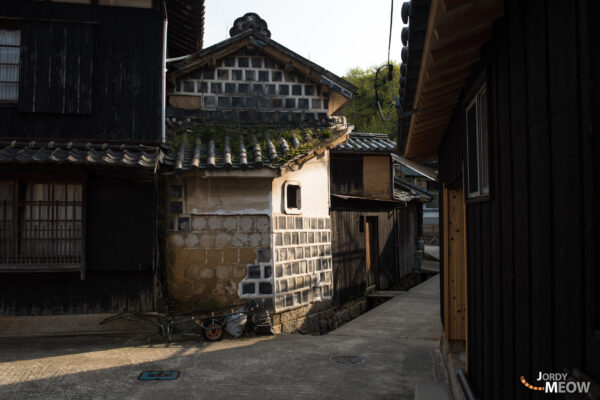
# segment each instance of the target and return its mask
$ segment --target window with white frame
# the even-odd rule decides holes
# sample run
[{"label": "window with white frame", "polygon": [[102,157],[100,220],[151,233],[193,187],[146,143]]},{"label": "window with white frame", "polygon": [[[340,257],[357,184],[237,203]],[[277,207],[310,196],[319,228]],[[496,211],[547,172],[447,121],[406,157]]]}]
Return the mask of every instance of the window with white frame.
[{"label": "window with white frame", "polygon": [[468,197],[472,198],[489,195],[489,174],[488,125],[487,92],[485,84],[477,93],[467,108],[466,115],[467,157]]},{"label": "window with white frame", "polygon": [[286,214],[299,214],[301,211],[301,186],[299,182],[293,181],[289,181],[284,183],[284,210]]},{"label": "window with white frame", "polygon": [[12,30],[0,29],[0,102],[15,102],[18,100],[19,80],[20,52],[21,38],[21,34],[19,30]]}]

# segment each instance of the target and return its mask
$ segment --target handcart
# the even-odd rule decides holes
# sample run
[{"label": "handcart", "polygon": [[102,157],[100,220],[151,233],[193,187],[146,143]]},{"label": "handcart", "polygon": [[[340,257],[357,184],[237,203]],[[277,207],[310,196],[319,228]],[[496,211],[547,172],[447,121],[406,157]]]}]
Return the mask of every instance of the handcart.
[{"label": "handcart", "polygon": [[164,313],[152,312],[144,313],[121,312],[102,320],[100,324],[105,324],[119,319],[126,320],[143,325],[149,325],[157,327],[160,335],[171,342],[174,332],[182,334],[199,329],[206,341],[218,341],[223,338],[228,324],[237,324],[236,330],[240,335],[253,336],[258,332],[271,333],[271,321],[268,311],[262,307],[255,301],[250,301],[242,305],[233,306],[226,312],[210,312],[210,314],[202,314],[191,311],[179,313],[171,313],[167,306]]}]

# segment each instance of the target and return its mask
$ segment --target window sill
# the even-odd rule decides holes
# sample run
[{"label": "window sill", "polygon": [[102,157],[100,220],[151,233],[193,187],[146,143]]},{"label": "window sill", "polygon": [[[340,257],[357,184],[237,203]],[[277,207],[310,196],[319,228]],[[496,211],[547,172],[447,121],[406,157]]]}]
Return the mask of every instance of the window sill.
[{"label": "window sill", "polygon": [[0,264],[0,273],[18,273],[41,272],[79,272],[83,269],[83,264],[58,264],[54,265],[50,264]]}]

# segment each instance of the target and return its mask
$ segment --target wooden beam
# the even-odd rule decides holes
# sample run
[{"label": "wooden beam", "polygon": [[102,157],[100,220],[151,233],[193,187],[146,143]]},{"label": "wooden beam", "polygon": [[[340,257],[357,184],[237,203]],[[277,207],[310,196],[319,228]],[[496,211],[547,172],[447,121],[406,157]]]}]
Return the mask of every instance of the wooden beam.
[{"label": "wooden beam", "polygon": [[439,128],[445,126],[449,123],[449,118],[445,118],[437,121],[433,121],[427,124],[422,126],[418,125],[415,126],[414,131],[417,135],[417,133],[425,132],[430,130]]},{"label": "wooden beam", "polygon": [[435,115],[417,122],[416,120],[415,125],[415,129],[420,127],[424,124],[428,124],[437,122],[442,120],[447,121],[449,118],[449,113],[442,113],[444,114]]},{"label": "wooden beam", "polygon": [[464,85],[464,81],[459,81],[453,83],[449,85],[443,86],[443,87],[427,91],[423,91],[422,93],[422,97],[439,96],[443,95],[455,90],[462,89]]},{"label": "wooden beam", "polygon": [[449,121],[443,123],[439,123],[438,125],[425,128],[421,130],[415,130],[415,136],[422,136],[418,139],[419,140],[415,139],[414,143],[426,143],[440,139],[441,139],[448,125]]},{"label": "wooden beam", "polygon": [[469,4],[473,2],[473,0],[443,0],[441,1],[442,7],[444,12],[451,11],[462,6]]},{"label": "wooden beam", "polygon": [[464,80],[470,76],[470,70],[464,70],[448,76],[444,76],[443,78],[436,78],[428,82],[423,85],[423,91],[428,91],[433,90],[447,86],[451,85],[457,82],[464,82]]},{"label": "wooden beam", "polygon": [[459,54],[471,51],[485,43],[491,40],[491,30],[487,25],[482,31],[475,32],[471,35],[444,45],[430,52],[429,56],[432,62],[437,62],[444,59],[451,58]]},{"label": "wooden beam", "polygon": [[429,78],[432,76],[440,76],[446,73],[450,73],[458,70],[462,70],[469,67],[474,63],[479,60],[480,56],[480,49],[476,47],[476,49],[468,53],[464,54],[460,57],[453,58],[447,61],[436,63],[430,66],[427,70],[427,77]]},{"label": "wooden beam", "polygon": [[448,106],[456,103],[460,95],[461,91],[457,91],[446,96],[428,99],[428,101],[423,101],[420,105],[420,109],[424,109],[435,106]]},{"label": "wooden beam", "polygon": [[495,20],[499,18],[503,15],[503,10],[502,3],[493,7],[486,7],[469,12],[457,18],[452,18],[447,22],[436,27],[434,32],[436,39],[444,38],[449,38],[453,36],[464,36],[480,29],[482,25],[490,25]]}]

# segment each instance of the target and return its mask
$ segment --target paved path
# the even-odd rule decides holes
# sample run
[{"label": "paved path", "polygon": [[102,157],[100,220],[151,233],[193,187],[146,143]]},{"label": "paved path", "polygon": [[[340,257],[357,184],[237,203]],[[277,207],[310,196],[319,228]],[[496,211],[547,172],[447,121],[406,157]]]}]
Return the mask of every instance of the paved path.
[{"label": "paved path", "polygon": [[[233,339],[211,344],[195,340],[186,340],[169,345],[140,336],[87,336],[0,340],[0,399],[262,399],[413,399],[416,386],[427,387],[430,383],[439,382],[446,388],[447,377],[439,353],[440,324],[439,320],[438,281],[435,277],[410,291],[391,300],[327,335],[321,336],[284,335],[246,339]],[[143,382],[136,378],[144,370],[177,370],[181,372],[179,380]],[[358,356],[365,361],[357,364],[340,364],[331,359],[335,356]]]}]

